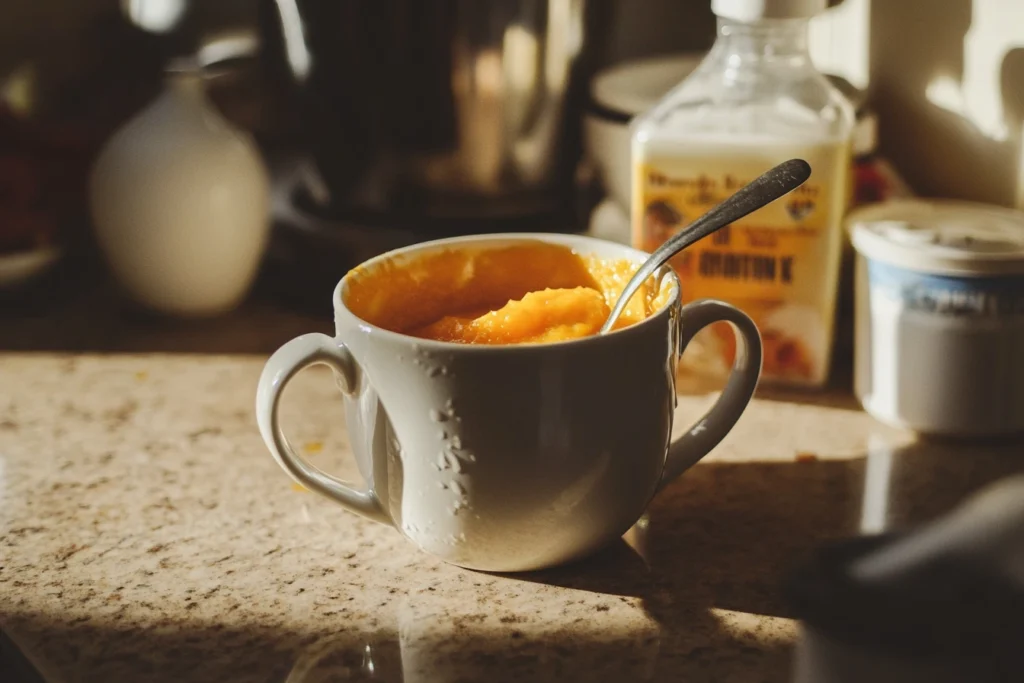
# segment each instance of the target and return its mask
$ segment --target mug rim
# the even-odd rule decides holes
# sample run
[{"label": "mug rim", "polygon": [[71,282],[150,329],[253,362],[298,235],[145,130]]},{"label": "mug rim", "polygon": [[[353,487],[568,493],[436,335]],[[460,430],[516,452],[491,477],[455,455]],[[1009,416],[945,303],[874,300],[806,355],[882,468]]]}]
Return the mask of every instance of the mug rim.
[{"label": "mug rim", "polygon": [[567,340],[534,343],[474,344],[427,339],[385,329],[359,317],[348,308],[343,297],[350,276],[358,267],[369,267],[397,256],[436,249],[447,246],[468,243],[506,243],[540,241],[572,247],[581,244],[599,245],[621,251],[624,257],[639,265],[649,257],[649,253],[624,244],[586,235],[566,233],[485,233],[436,239],[396,248],[373,257],[350,269],[336,285],[332,294],[335,319],[346,318],[365,332],[378,337],[415,344],[437,351],[458,351],[471,353],[494,352],[523,352],[586,344],[592,344],[641,333],[643,328],[669,315],[681,301],[681,283],[677,274],[670,264],[663,265],[655,274],[664,273],[672,288],[667,302],[645,319],[626,327],[611,331],[604,335],[595,334]]}]

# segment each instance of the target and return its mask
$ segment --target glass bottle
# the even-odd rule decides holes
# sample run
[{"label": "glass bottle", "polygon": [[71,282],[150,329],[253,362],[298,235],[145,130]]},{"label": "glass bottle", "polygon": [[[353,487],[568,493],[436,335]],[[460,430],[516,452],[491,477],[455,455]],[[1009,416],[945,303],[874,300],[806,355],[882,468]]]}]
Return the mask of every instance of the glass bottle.
[{"label": "glass bottle", "polygon": [[[717,40],[699,67],[649,111],[636,118],[632,124],[633,203],[631,220],[634,246],[651,251],[698,216],[771,167],[792,157],[804,158],[812,167],[812,177],[795,191],[684,251],[672,262],[681,277],[684,302],[711,296],[733,303],[751,315],[761,330],[765,345],[764,381],[818,387],[827,381],[833,334],[835,304],[842,240],[842,219],[850,198],[850,146],[854,115],[849,101],[813,66],[808,49],[809,18],[825,8],[825,0],[713,0],[712,7],[718,18]],[[723,373],[732,363],[732,332],[728,328],[707,330],[696,339],[700,353],[688,353],[683,365]]]}]

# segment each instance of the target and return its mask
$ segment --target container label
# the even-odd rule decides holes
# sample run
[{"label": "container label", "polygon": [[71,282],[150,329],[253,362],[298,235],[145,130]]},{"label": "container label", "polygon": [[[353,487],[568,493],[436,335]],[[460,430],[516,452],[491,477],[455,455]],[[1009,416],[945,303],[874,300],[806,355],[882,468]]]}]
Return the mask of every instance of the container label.
[{"label": "container label", "polygon": [[868,272],[872,290],[901,303],[909,310],[926,312],[942,316],[966,318],[1003,318],[1013,316],[1024,316],[1024,276],[980,277],[959,277],[924,274],[874,261],[868,261]]},{"label": "container label", "polygon": [[[812,176],[805,184],[780,199],[691,246],[671,261],[681,279],[683,302],[706,298],[720,299],[735,305],[752,317],[761,331],[765,354],[763,373],[765,379],[805,385],[821,384],[826,379],[831,349],[835,298],[841,243],[839,225],[849,194],[846,184],[849,177],[844,147],[815,148],[813,155],[801,154],[812,164]],[[761,163],[728,157],[684,158],[659,158],[650,156],[634,167],[633,245],[650,252],[763,172],[788,155]],[[701,363],[722,372],[731,365],[734,352],[733,332],[724,324],[699,337]]]}]

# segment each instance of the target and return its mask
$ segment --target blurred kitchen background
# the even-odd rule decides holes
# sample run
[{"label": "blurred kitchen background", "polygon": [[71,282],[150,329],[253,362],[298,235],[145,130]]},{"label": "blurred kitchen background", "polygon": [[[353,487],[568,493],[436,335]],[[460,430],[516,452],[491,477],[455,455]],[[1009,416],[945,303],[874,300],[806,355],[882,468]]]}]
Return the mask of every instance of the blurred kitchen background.
[{"label": "blurred kitchen background", "polygon": [[[299,332],[331,329],[331,287],[348,268],[376,253],[415,241],[456,234],[495,231],[590,231],[617,239],[628,198],[616,192],[629,172],[622,145],[626,121],[682,78],[713,41],[715,23],[708,0],[159,0],[5,0],[0,18],[0,349],[268,352]],[[813,60],[850,94],[866,126],[858,162],[868,169],[865,193],[877,192],[879,176],[889,191],[969,199],[1024,209],[1024,2],[1010,0],[842,0],[812,23]]]}]

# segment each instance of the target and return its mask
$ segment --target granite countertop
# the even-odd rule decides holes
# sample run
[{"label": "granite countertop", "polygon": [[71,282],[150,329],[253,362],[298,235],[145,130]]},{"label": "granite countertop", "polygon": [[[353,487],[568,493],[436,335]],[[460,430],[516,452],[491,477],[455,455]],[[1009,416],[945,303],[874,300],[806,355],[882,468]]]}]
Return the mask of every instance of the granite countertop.
[{"label": "granite countertop", "polygon": [[[786,681],[796,629],[777,593],[780,578],[804,553],[823,540],[923,519],[949,507],[985,482],[1024,469],[1019,444],[964,445],[924,442],[874,423],[844,394],[762,395],[714,454],[665,490],[621,544],[575,565],[527,575],[490,575],[448,566],[416,550],[393,529],[362,520],[291,484],[265,451],[253,422],[253,398],[262,356],[14,354],[0,356],[0,626],[48,681],[202,681],[309,682],[351,680],[404,681]],[[333,383],[315,369],[299,377],[284,398],[283,419],[296,442],[325,470],[353,474]],[[680,427],[715,396],[690,385],[680,401]]]}]

